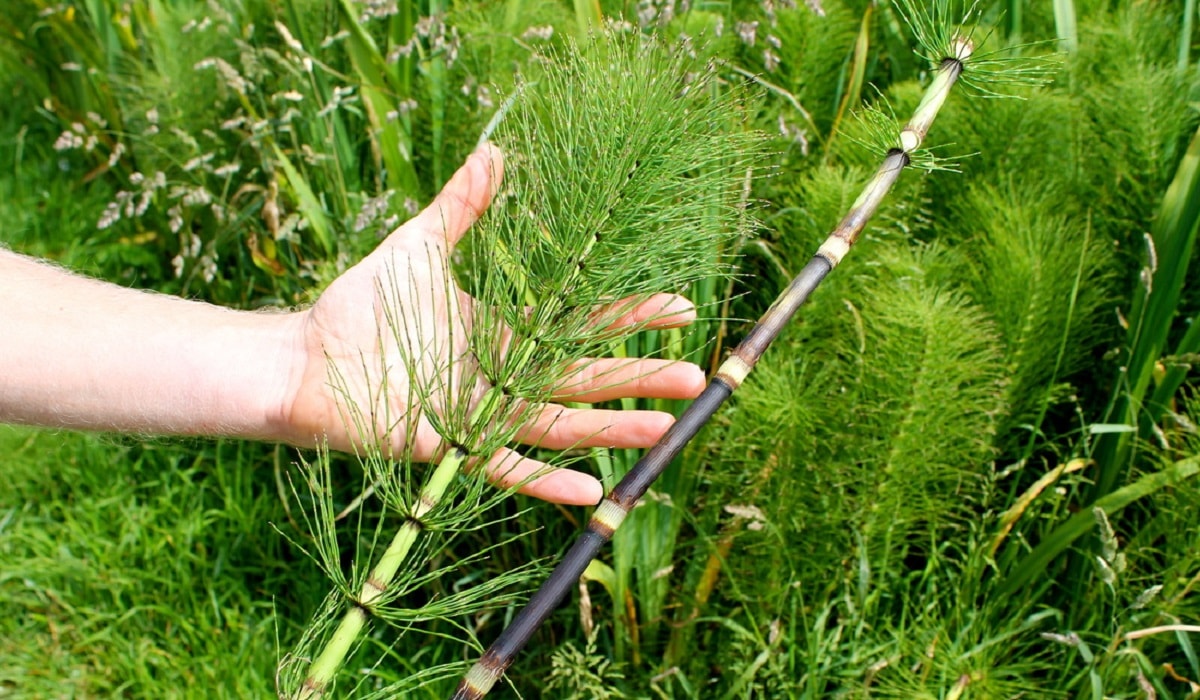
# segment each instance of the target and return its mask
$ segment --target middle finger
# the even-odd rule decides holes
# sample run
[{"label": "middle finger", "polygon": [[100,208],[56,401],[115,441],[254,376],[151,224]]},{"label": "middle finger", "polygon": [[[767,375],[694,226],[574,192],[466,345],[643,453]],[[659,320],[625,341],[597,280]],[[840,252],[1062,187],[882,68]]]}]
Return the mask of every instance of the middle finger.
[{"label": "middle finger", "polygon": [[522,443],[555,450],[595,447],[624,448],[646,448],[654,445],[675,421],[674,416],[666,412],[642,410],[624,411],[597,409],[578,409],[552,404],[545,404],[518,431],[516,439]]},{"label": "middle finger", "polygon": [[573,363],[554,388],[553,399],[592,403],[623,398],[685,399],[696,398],[704,388],[706,380],[703,370],[695,364],[685,362],[659,359],[590,358]]}]

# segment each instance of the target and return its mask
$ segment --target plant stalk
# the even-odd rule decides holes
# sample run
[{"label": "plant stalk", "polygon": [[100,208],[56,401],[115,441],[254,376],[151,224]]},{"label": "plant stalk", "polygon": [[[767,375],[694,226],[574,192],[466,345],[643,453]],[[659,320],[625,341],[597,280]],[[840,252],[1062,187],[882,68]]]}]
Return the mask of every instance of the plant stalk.
[{"label": "plant stalk", "polygon": [[590,563],[655,480],[710,419],[749,374],[764,352],[828,273],[841,262],[903,170],[910,162],[910,154],[920,147],[932,123],[974,49],[972,42],[958,39],[953,47],[955,55],[944,58],[914,115],[900,133],[900,146],[889,151],[879,168],[846,215],[810,260],[719,368],[706,388],[655,446],[650,449],[594,512],[585,530],[538,591],[464,677],[452,697],[456,700],[478,700],[489,692],[544,620],[557,608]]},{"label": "plant stalk", "polygon": [[424,526],[421,519],[437,506],[469,454],[460,447],[455,447],[442,458],[420,493],[417,503],[364,583],[358,596],[351,604],[340,624],[311,665],[302,686],[293,696],[294,700],[314,700],[321,697],[330,686],[350,650],[369,620],[372,606],[385,594]]}]

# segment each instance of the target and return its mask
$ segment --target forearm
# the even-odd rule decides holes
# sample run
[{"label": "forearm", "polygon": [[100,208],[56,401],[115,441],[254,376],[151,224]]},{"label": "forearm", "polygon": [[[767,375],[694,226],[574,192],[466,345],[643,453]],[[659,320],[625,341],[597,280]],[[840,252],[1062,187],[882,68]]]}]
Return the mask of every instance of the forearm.
[{"label": "forearm", "polygon": [[213,435],[273,439],[278,429],[280,398],[286,390],[296,315],[242,312],[163,295],[128,289],[78,276],[0,248],[0,421],[68,428],[168,435]]}]

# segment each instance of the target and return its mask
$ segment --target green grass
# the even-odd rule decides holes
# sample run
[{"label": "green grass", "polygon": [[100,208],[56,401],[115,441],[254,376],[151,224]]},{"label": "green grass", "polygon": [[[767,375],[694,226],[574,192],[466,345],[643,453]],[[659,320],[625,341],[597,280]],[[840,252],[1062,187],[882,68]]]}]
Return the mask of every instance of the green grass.
[{"label": "green grass", "polygon": [[0,429],[0,449],[5,455],[5,493],[0,499],[0,554],[5,562],[0,580],[0,692],[13,697],[265,697],[273,691],[272,669],[278,656],[277,641],[296,637],[298,614],[311,607],[320,587],[319,573],[272,530],[268,523],[287,524],[270,469],[262,466],[272,451],[251,445],[150,443],[7,427]]}]

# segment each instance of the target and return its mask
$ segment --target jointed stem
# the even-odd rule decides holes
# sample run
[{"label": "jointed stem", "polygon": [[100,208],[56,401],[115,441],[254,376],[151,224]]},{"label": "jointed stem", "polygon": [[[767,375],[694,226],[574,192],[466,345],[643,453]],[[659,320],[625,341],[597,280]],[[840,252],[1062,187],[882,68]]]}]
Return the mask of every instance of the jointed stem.
[{"label": "jointed stem", "polygon": [[421,491],[418,500],[405,521],[364,583],[358,597],[352,602],[341,622],[309,669],[303,684],[293,697],[297,700],[312,700],[321,696],[331,683],[349,651],[365,627],[371,613],[371,608],[386,592],[423,528],[422,518],[438,505],[468,454],[457,446],[444,456]]},{"label": "jointed stem", "polygon": [[748,375],[773,340],[829,272],[837,266],[855,242],[921,143],[974,48],[968,40],[959,40],[953,43],[954,56],[945,57],[917,110],[901,132],[899,146],[890,151],[849,212],[820,247],[818,251],[721,366],[701,395],[689,406],[662,439],[632,469],[595,511],[586,529],[545,582],[458,685],[453,700],[476,700],[487,694],[539,626],[562,601],[595,556],[653,482]]}]

